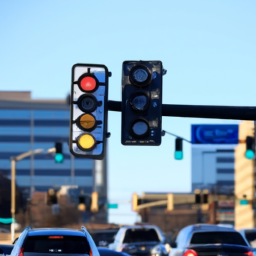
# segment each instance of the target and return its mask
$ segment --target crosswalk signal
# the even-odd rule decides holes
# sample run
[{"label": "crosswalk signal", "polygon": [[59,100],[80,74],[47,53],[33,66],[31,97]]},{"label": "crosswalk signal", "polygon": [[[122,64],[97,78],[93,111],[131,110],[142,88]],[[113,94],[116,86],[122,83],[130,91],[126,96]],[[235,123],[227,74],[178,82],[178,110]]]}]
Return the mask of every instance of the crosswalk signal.
[{"label": "crosswalk signal", "polygon": [[124,61],[122,69],[122,130],[121,141],[123,145],[131,145],[144,146],[146,145],[157,146],[161,144],[162,112],[162,82],[163,70],[161,61]]},{"label": "crosswalk signal", "polygon": [[245,155],[247,159],[253,159],[255,155],[255,141],[254,137],[248,136],[246,138],[246,151]]},{"label": "crosswalk signal", "polygon": [[62,143],[60,142],[56,142],[55,145],[55,151],[56,149],[55,158],[55,162],[58,163],[62,163],[64,160],[64,156],[62,152]]},{"label": "crosswalk signal", "polygon": [[71,97],[71,105],[70,140],[70,151],[74,156],[79,157],[95,159],[103,159],[105,155],[106,144],[105,142],[107,131],[107,117],[108,109],[107,111],[108,91],[108,76],[110,76],[107,67],[103,65],[87,64],[75,64],[72,68]]},{"label": "crosswalk signal", "polygon": [[180,138],[176,138],[175,143],[175,159],[178,160],[182,160],[183,158],[183,153],[182,144],[183,140]]}]

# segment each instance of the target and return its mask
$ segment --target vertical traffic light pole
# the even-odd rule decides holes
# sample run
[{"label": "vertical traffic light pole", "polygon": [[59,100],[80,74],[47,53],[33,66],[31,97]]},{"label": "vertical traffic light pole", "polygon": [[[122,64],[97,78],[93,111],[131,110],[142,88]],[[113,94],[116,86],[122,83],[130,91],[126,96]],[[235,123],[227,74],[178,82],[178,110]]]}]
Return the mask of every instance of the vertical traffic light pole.
[{"label": "vertical traffic light pole", "polygon": [[11,232],[11,239],[12,243],[14,241],[15,231],[15,226],[14,228],[15,223],[15,219],[16,203],[16,188],[15,184],[16,178],[16,162],[17,162],[23,159],[32,155],[39,154],[43,152],[45,150],[41,149],[36,149],[38,150],[29,151],[20,155],[13,157],[10,158],[11,164],[11,213],[12,217]]}]

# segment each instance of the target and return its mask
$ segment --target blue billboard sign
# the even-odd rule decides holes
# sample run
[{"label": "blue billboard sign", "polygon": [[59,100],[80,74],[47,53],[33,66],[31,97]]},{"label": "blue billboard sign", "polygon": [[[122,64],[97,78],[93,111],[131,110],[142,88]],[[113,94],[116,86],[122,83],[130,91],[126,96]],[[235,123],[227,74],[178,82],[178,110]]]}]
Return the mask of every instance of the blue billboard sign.
[{"label": "blue billboard sign", "polygon": [[213,125],[209,124],[211,125],[192,125],[191,127],[192,143],[195,144],[238,144],[238,125]]}]

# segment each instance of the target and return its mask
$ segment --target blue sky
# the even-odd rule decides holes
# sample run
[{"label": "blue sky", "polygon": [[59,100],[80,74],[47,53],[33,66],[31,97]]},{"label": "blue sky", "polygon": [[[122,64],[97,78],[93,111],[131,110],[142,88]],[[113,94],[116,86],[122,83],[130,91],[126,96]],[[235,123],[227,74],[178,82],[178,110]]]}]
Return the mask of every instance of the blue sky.
[{"label": "blue sky", "polygon": [[[94,63],[105,64],[113,74],[110,79],[109,100],[121,100],[121,69],[123,60],[161,60],[168,71],[163,80],[163,103],[178,104],[191,104],[255,106],[256,58],[256,2],[252,0],[241,1],[231,0],[193,0],[176,1],[166,0],[95,1],[81,0],[70,1],[64,0],[13,1],[0,1],[0,90],[32,90],[32,98],[64,98],[70,90],[71,68],[74,63]],[[174,161],[174,137],[164,136],[161,147],[126,147],[121,145],[121,113],[109,112],[109,130],[111,134],[108,147],[109,159],[109,193],[111,201],[129,200],[133,192],[152,191],[184,192],[190,190],[190,145],[184,143],[184,161]],[[163,117],[163,129],[190,139],[190,126],[194,123],[231,123],[233,121]],[[110,222],[132,222],[137,217],[130,213],[130,204],[122,204],[119,210],[110,211]]]}]

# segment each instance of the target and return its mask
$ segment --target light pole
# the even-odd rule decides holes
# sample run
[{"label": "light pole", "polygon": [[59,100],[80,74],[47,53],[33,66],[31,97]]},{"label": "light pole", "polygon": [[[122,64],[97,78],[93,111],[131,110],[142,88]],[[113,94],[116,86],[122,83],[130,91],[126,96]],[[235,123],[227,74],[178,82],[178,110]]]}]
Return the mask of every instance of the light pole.
[{"label": "light pole", "polygon": [[15,215],[15,209],[16,199],[15,201],[16,193],[15,187],[16,173],[16,162],[17,162],[23,159],[32,155],[39,154],[43,152],[45,150],[41,149],[36,149],[38,150],[32,150],[25,153],[19,155],[15,157],[11,157],[10,159],[11,163],[11,212],[12,216],[11,233],[11,240],[14,241],[15,229],[14,231]]}]

